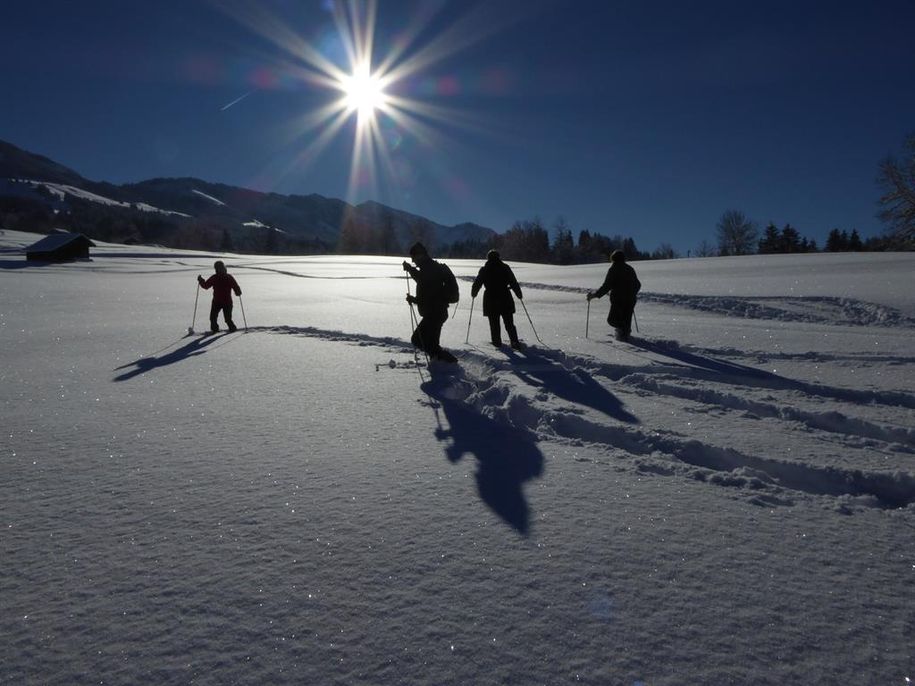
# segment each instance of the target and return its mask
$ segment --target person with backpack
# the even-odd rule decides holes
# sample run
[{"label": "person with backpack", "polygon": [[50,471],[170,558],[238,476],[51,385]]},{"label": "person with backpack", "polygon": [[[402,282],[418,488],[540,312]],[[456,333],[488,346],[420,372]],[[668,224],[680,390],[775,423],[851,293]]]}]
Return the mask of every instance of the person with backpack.
[{"label": "person with backpack", "polygon": [[495,250],[490,250],[487,254],[487,262],[479,271],[470,291],[474,299],[481,288],[485,287],[483,299],[483,315],[489,319],[491,342],[495,347],[501,347],[502,343],[501,337],[500,316],[504,324],[512,348],[519,349],[521,345],[513,319],[515,307],[512,291],[519,300],[523,298],[521,289],[511,268],[501,260],[500,254]]},{"label": "person with backpack", "polygon": [[433,260],[422,243],[417,242],[410,248],[409,253],[415,267],[404,260],[403,268],[416,282],[416,295],[407,294],[407,301],[412,305],[417,305],[421,319],[411,337],[413,345],[424,351],[432,358],[448,362],[456,362],[456,358],[449,352],[443,349],[440,344],[441,329],[448,318],[448,306],[459,301],[459,291],[456,279],[448,266]]},{"label": "person with backpack", "polygon": [[239,298],[242,292],[237,282],[232,275],[228,274],[225,264],[221,260],[214,263],[215,274],[205,280],[198,274],[197,280],[200,287],[206,290],[212,287],[214,292],[210,312],[210,323],[212,333],[218,332],[219,328],[217,320],[218,314],[222,311],[225,322],[230,333],[238,330],[232,319],[233,302],[232,297],[233,290]]},{"label": "person with backpack", "polygon": [[625,254],[620,250],[615,250],[610,255],[611,265],[608,271],[603,284],[597,291],[588,292],[587,297],[588,301],[601,297],[609,292],[610,296],[610,309],[607,320],[609,325],[615,329],[616,340],[627,341],[631,334],[631,323],[637,298],[641,285],[635,271],[626,261]]}]

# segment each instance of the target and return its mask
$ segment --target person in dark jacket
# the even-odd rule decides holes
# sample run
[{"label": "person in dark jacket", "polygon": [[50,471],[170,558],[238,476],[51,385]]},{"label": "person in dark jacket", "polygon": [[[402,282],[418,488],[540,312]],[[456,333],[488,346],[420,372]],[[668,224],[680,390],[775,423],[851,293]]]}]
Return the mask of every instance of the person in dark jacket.
[{"label": "person in dark jacket", "polygon": [[610,309],[607,320],[609,325],[614,328],[617,340],[625,341],[629,339],[631,332],[631,323],[637,298],[641,285],[635,271],[626,261],[625,254],[620,250],[614,250],[610,256],[611,264],[602,286],[596,291],[589,292],[586,296],[588,300],[601,297],[609,292],[610,296]]},{"label": "person in dark jacket", "polygon": [[472,286],[471,295],[475,299],[481,287],[485,287],[483,299],[483,315],[489,319],[491,341],[494,346],[501,347],[502,343],[501,337],[500,318],[504,321],[506,331],[509,337],[511,347],[517,349],[521,347],[513,320],[515,304],[511,294],[513,291],[519,299],[523,298],[521,289],[511,268],[501,260],[499,253],[495,250],[490,250],[487,255],[487,262],[480,270]]},{"label": "person in dark jacket", "polygon": [[221,261],[216,261],[214,265],[215,274],[204,280],[199,274],[197,278],[199,286],[205,289],[213,288],[213,296],[210,313],[210,319],[211,331],[215,333],[219,330],[217,319],[219,312],[222,311],[225,322],[230,333],[238,330],[232,319],[233,302],[232,295],[233,290],[237,296],[241,296],[242,292],[234,277],[228,274],[225,264]]},{"label": "person in dark jacket", "polygon": [[456,358],[449,352],[443,349],[440,344],[441,329],[448,318],[448,307],[451,302],[457,302],[457,282],[451,270],[444,264],[433,260],[422,243],[417,242],[410,249],[409,253],[415,267],[404,260],[403,268],[416,282],[416,296],[407,294],[407,301],[412,305],[417,305],[421,319],[411,337],[411,342],[418,348],[425,351],[430,357],[450,362],[456,362]]}]

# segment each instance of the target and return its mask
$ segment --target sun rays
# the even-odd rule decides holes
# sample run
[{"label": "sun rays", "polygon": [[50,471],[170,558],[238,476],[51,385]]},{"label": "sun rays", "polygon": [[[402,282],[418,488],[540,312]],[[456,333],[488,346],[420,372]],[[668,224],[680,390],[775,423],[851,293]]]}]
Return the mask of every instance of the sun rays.
[{"label": "sun rays", "polygon": [[282,51],[280,61],[273,60],[286,82],[290,79],[308,89],[327,91],[327,102],[302,113],[288,128],[290,140],[297,141],[301,148],[281,173],[282,178],[315,163],[333,141],[345,131],[352,131],[352,147],[346,200],[354,201],[358,196],[377,198],[380,184],[396,186],[402,176],[392,155],[407,135],[425,150],[440,149],[447,143],[442,129],[484,129],[478,116],[444,104],[442,100],[460,93],[460,81],[455,77],[440,77],[429,86],[427,70],[504,25],[499,19],[473,10],[429,40],[421,42],[437,12],[432,3],[420,4],[416,14],[388,44],[375,43],[379,8],[375,1],[338,0],[324,4],[332,19],[333,28],[325,41],[310,42],[292,25],[258,4],[239,0],[227,0],[216,5],[249,30]]}]

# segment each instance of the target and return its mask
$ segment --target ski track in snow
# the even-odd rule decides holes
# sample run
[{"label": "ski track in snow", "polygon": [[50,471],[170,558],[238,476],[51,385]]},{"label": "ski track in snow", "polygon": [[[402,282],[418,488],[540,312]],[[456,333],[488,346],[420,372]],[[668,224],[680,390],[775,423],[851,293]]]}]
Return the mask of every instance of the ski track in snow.
[{"label": "ski track in snow", "polygon": [[[670,294],[642,291],[639,295],[640,304],[649,303],[687,309],[725,316],[751,319],[861,326],[915,327],[915,320],[891,307],[849,298],[814,296],[795,297],[779,296],[711,296]],[[521,282],[521,288],[585,294],[592,289],[530,282]],[[472,282],[474,277],[460,276],[461,280]]]},{"label": "ski track in snow", "polygon": [[[859,507],[898,508],[915,502],[915,476],[901,471],[890,473],[816,465],[751,455],[665,430],[642,427],[617,396],[634,395],[651,398],[674,398],[695,403],[709,413],[726,413],[740,419],[766,419],[782,423],[784,431],[811,432],[840,443],[843,450],[865,448],[915,455],[915,429],[878,424],[834,409],[821,412],[798,408],[798,400],[839,402],[853,406],[870,405],[902,410],[915,408],[915,395],[906,392],[851,389],[798,381],[743,364],[749,357],[816,362],[861,363],[860,357],[818,353],[751,353],[735,349],[705,349],[682,346],[676,342],[634,339],[626,350],[646,363],[640,365],[612,364],[594,358],[541,347],[529,347],[524,354],[495,357],[478,348],[460,352],[461,368],[442,375],[442,365],[432,365],[440,372],[423,379],[431,407],[437,409],[443,396],[510,430],[523,431],[536,440],[551,440],[602,447],[612,460],[635,456],[636,469],[646,474],[678,476],[736,489],[760,506],[791,505],[801,495],[826,496],[842,500],[834,505],[839,512],[851,512],[849,498]],[[722,316],[837,325],[915,327],[915,321],[890,307],[844,298],[822,297],[737,297],[674,295],[642,292],[639,301],[701,311]],[[295,335],[361,346],[381,347],[390,352],[414,356],[409,362],[394,360],[377,364],[375,369],[425,370],[425,361],[406,340],[308,327],[250,327],[249,332]],[[124,371],[115,380],[123,380],[194,353],[212,341],[193,339],[178,350],[138,360]],[[522,288],[585,294],[589,289],[522,281]],[[268,267],[244,265],[248,268],[299,278],[378,278],[317,276]],[[912,357],[883,357],[888,364],[912,364]],[[765,399],[751,399],[747,390],[767,391]],[[601,379],[615,392],[602,388]],[[459,276],[462,281],[473,281],[473,277]]]},{"label": "ski track in snow", "polygon": [[[915,327],[915,319],[907,316],[892,307],[850,298],[815,296],[792,297],[782,296],[711,296],[668,294],[643,291],[639,294],[640,302],[694,310],[717,315],[750,319],[856,326]],[[244,264],[244,269],[268,272],[303,279],[371,280],[378,277],[374,275],[353,275],[339,276],[317,275],[251,264]],[[527,289],[586,294],[590,289],[586,288],[530,282],[520,282],[521,287]],[[473,283],[474,277],[462,275],[457,280]],[[808,359],[816,359],[816,353],[808,353]],[[913,360],[903,359],[898,363],[907,363]]]},{"label": "ski track in snow", "polygon": [[[380,347],[395,355],[410,354],[411,361],[390,360],[376,365],[376,372],[385,369],[419,371],[434,410],[443,396],[510,430],[525,432],[534,441],[547,440],[602,447],[608,455],[607,465],[620,466],[633,457],[635,468],[647,475],[688,478],[731,489],[760,506],[792,505],[802,496],[828,497],[832,508],[847,515],[857,507],[900,508],[915,502],[915,477],[906,472],[884,472],[816,465],[749,454],[664,430],[643,426],[620,399],[632,395],[687,400],[705,407],[706,411],[733,414],[735,420],[765,418],[783,423],[778,430],[822,434],[825,440],[837,440],[843,449],[867,447],[884,451],[915,454],[915,429],[881,425],[832,410],[819,413],[795,407],[797,397],[906,409],[915,407],[915,395],[899,392],[846,389],[795,381],[765,371],[711,357],[711,351],[689,351],[672,342],[633,341],[630,347],[648,363],[636,366],[610,364],[585,355],[574,355],[553,349],[530,347],[521,353],[485,353],[477,347],[459,352],[460,367],[432,363],[431,370],[407,341],[310,327],[252,327],[251,332],[303,336],[355,345]],[[776,400],[751,400],[745,397],[748,388],[765,389],[780,397]],[[714,385],[740,387],[740,394],[709,387]],[[668,358],[661,362],[645,353]]]}]

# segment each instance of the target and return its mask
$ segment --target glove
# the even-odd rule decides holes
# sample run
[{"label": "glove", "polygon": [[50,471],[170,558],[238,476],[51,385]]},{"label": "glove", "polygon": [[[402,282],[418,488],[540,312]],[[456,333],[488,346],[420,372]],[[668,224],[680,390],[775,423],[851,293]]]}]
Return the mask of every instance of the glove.
[{"label": "glove", "polygon": [[593,292],[588,292],[586,297],[588,301],[592,300],[595,296]]},{"label": "glove", "polygon": [[412,304],[416,304],[416,298],[412,295],[407,295],[406,297],[406,301],[412,305]]},{"label": "glove", "polygon": [[407,261],[403,261],[402,266],[403,266],[403,270],[408,272],[410,271],[412,267],[411,266]]}]

